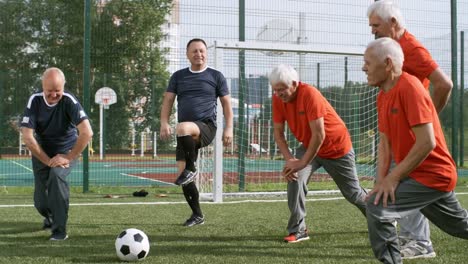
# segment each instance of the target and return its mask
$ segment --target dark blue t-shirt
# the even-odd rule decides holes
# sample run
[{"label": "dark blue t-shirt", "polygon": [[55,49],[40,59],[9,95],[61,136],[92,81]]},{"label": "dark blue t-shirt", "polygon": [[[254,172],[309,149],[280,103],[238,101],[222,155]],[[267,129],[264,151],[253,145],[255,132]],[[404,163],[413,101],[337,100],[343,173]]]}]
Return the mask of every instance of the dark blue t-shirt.
[{"label": "dark blue t-shirt", "polygon": [[208,67],[204,70],[199,72],[192,72],[188,67],[175,72],[171,77],[167,90],[167,92],[175,93],[177,95],[178,109],[178,122],[193,121],[214,122],[216,125],[217,105],[217,98],[225,96],[229,94],[229,91],[226,80],[222,73],[212,68]]},{"label": "dark blue t-shirt", "polygon": [[77,140],[78,134],[76,126],[82,121],[88,118],[82,107],[74,95],[65,91],[62,98],[57,104],[51,106],[47,104],[43,92],[32,94],[29,99],[23,115],[20,121],[20,126],[30,128],[34,130],[36,140],[45,152],[51,157],[57,154],[64,154],[71,150]]}]

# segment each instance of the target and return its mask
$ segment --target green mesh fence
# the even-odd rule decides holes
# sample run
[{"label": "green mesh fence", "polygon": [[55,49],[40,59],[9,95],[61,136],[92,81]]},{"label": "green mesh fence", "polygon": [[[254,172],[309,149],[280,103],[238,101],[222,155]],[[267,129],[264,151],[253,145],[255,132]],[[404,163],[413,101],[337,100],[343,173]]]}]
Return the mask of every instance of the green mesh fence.
[{"label": "green mesh fence", "polygon": [[[162,97],[171,73],[188,65],[185,55],[185,44],[192,38],[204,38],[210,47],[217,43],[238,41],[241,34],[246,41],[270,44],[319,45],[336,49],[363,49],[372,38],[366,15],[367,6],[374,1],[360,1],[346,2],[335,0],[293,1],[274,0],[266,4],[263,0],[245,1],[245,13],[239,13],[239,1],[216,1],[200,0],[162,1],[91,0],[91,77],[90,98],[83,98],[83,19],[84,1],[44,0],[35,1],[3,0],[0,6],[0,186],[32,186],[33,182],[29,152],[22,143],[18,127],[18,120],[31,93],[41,88],[40,75],[49,65],[63,69],[67,79],[66,89],[75,94],[81,101],[90,100],[91,107],[88,111],[95,135],[90,145],[90,186],[136,186],[171,185],[175,178],[174,141],[159,141],[159,119]],[[350,91],[332,102],[343,116],[354,125],[350,130],[363,132],[373,129],[360,126],[360,120],[351,120],[363,111],[372,111],[354,103],[365,77],[360,71],[360,59],[339,57],[316,56],[303,62],[308,82],[322,88],[336,86],[337,90]],[[284,56],[271,56],[265,64],[255,66],[250,75],[244,76],[252,93],[246,96],[257,101],[237,101],[238,105],[248,104],[244,127],[253,135],[245,145],[250,161],[247,170],[258,175],[264,170],[276,170],[279,165],[261,162],[274,156],[274,145],[268,138],[267,119],[261,110],[268,107],[269,88],[264,76],[275,63],[288,62]],[[398,1],[406,21],[406,27],[424,43],[444,71],[450,76],[451,70],[450,1]],[[100,109],[94,98],[96,91],[103,87],[111,87],[116,93],[118,102],[103,110],[102,132],[100,128]],[[453,117],[450,103],[441,115],[441,118],[449,147],[454,140],[459,143],[462,160],[467,160],[467,144],[461,144],[459,139],[452,139]],[[225,149],[227,168],[234,182],[238,181],[239,145]],[[466,30],[468,23],[468,1],[457,1],[458,31]],[[83,174],[80,163],[70,177],[71,184],[77,186],[83,185]],[[234,99],[238,100],[239,75],[228,76]],[[467,106],[459,103],[455,118],[460,121],[468,111]],[[224,63],[226,67],[239,67],[237,54]],[[353,133],[354,144],[369,144],[368,139]],[[465,87],[457,87],[459,95],[468,96]],[[255,155],[251,142],[259,145],[259,155]],[[466,120],[457,129],[464,132],[467,126]],[[263,141],[252,142],[261,137],[254,135],[262,135]],[[350,107],[352,113],[340,109]],[[339,75],[340,81],[331,83]],[[463,142],[467,142],[468,138],[465,133]],[[214,65],[213,57],[209,62]]]}]

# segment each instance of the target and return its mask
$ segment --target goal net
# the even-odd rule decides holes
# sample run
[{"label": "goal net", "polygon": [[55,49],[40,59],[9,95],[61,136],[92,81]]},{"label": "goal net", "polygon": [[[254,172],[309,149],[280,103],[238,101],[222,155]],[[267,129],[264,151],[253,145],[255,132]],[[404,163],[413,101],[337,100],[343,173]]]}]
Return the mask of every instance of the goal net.
[{"label": "goal net", "polygon": [[[366,77],[362,70],[364,48],[344,50],[342,46],[335,49],[329,46],[324,47],[283,44],[275,44],[254,42],[216,43],[209,47],[210,65],[224,73],[231,93],[234,116],[234,142],[232,146],[222,147],[221,139],[223,124],[222,110],[218,104],[218,134],[213,144],[201,150],[198,165],[200,173],[198,184],[203,195],[215,201],[220,201],[227,196],[277,195],[285,193],[286,183],[280,173],[285,162],[274,141],[271,108],[271,88],[268,81],[268,75],[272,68],[279,64],[289,64],[298,71],[301,81],[313,85],[318,88],[336,110],[347,126],[352,138],[358,175],[361,181],[372,180],[375,174],[377,131],[377,117],[375,103],[377,90],[366,85]],[[308,187],[312,190],[321,190],[321,193],[336,192],[337,188],[325,170],[319,169],[312,177]],[[286,135],[291,151],[300,145],[288,129]]]}]

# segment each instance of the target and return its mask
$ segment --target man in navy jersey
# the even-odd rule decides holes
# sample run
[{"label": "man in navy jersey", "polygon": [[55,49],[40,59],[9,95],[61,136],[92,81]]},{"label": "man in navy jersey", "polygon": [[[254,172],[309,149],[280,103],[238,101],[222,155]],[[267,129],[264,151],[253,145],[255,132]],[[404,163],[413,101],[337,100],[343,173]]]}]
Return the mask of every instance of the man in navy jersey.
[{"label": "man in navy jersey", "polygon": [[50,240],[64,240],[68,238],[66,227],[68,217],[69,199],[69,188],[67,177],[76,163],[79,156],[92,137],[93,133],[87,116],[77,99],[71,94],[64,91],[65,79],[63,72],[57,68],[49,68],[42,74],[42,85],[43,91],[32,95],[29,99],[25,110],[20,122],[21,130],[25,144],[32,154],[32,163],[35,181],[34,204],[39,213],[44,217],[44,229],[51,229]]},{"label": "man in navy jersey", "polygon": [[169,121],[170,114],[176,97],[178,102],[177,106],[178,122],[176,129],[177,142],[176,151],[177,173],[178,177],[175,184],[182,186],[184,195],[192,211],[192,215],[185,221],[184,226],[191,226],[204,223],[204,217],[199,204],[199,193],[196,185],[193,181],[198,173],[195,166],[199,149],[210,144],[216,135],[217,101],[218,96],[224,111],[225,125],[223,133],[223,142],[225,146],[231,144],[233,136],[233,115],[231,105],[231,99],[225,78],[222,73],[207,66],[207,47],[205,41],[201,39],[193,39],[188,42],[186,49],[186,54],[191,66],[177,71],[171,76],[169,84],[164,96],[161,112],[161,120],[160,137],[164,140],[171,139],[172,131]]}]

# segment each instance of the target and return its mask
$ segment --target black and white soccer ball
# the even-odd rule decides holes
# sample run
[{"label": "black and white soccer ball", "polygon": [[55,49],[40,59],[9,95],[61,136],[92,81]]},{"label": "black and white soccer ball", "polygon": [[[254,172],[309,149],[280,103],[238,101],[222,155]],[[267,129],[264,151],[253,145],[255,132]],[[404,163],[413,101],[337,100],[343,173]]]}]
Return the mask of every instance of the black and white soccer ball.
[{"label": "black and white soccer ball", "polygon": [[130,228],[125,230],[118,235],[115,242],[115,246],[117,255],[121,260],[126,261],[134,261],[143,260],[148,255],[150,247],[148,238],[146,234],[140,230],[134,228]]}]

